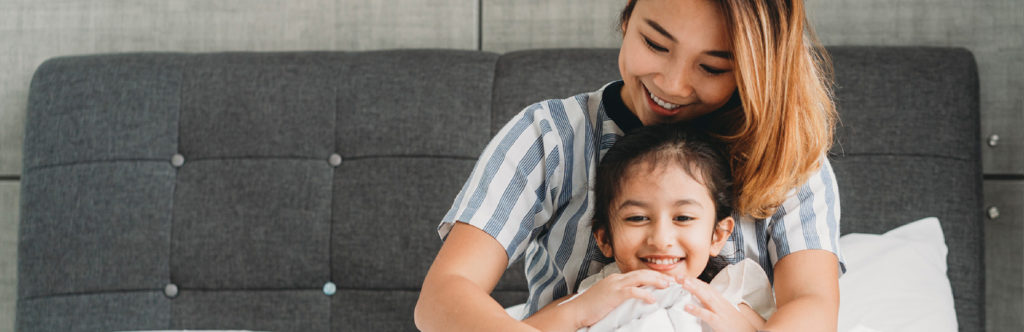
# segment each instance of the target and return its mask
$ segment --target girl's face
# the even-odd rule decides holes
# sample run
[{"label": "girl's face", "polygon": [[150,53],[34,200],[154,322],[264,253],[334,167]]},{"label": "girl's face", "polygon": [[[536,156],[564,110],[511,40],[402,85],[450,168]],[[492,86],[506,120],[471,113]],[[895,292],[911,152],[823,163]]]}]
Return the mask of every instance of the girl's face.
[{"label": "girl's face", "polygon": [[613,257],[622,273],[640,269],[652,269],[673,277],[697,277],[704,269],[710,257],[718,254],[724,245],[733,227],[732,217],[723,219],[716,227],[714,202],[705,186],[689,175],[677,163],[653,167],[648,163],[642,163],[628,168],[620,191],[613,200],[609,209],[609,226],[611,235],[600,229],[594,231],[599,247],[605,256]]},{"label": "girl's face", "polygon": [[725,105],[736,89],[731,44],[721,9],[708,0],[638,0],[629,19],[623,26],[623,40],[619,56],[619,67],[624,83],[621,93],[622,98],[627,107],[634,112],[644,125],[690,120],[718,109]]}]

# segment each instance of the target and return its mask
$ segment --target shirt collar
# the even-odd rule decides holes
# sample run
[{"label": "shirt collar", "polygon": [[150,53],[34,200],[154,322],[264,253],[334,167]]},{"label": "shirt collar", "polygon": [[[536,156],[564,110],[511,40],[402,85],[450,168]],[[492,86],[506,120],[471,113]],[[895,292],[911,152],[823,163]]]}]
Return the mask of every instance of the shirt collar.
[{"label": "shirt collar", "polygon": [[602,103],[605,109],[607,116],[621,129],[623,133],[628,133],[644,125],[635,114],[626,107],[621,97],[621,90],[624,85],[623,81],[617,81],[609,84],[604,90],[602,94]]}]

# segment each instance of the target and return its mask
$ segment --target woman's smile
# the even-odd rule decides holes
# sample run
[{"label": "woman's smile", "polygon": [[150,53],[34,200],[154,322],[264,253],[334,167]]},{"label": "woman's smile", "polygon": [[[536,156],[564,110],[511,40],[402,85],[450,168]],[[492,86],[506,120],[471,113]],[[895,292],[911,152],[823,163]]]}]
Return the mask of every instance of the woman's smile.
[{"label": "woman's smile", "polygon": [[665,117],[673,117],[682,112],[684,107],[694,104],[693,102],[682,104],[677,104],[669,102],[664,99],[659,97],[648,89],[645,85],[641,84],[647,97],[647,104],[653,112]]}]

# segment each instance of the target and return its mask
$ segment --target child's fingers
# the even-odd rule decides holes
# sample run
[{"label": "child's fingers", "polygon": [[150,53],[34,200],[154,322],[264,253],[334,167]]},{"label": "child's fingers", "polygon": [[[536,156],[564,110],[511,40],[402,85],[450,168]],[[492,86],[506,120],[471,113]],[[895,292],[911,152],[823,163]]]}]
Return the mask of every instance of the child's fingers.
[{"label": "child's fingers", "polygon": [[692,278],[688,278],[682,283],[682,287],[698,298],[703,305],[713,312],[717,312],[726,308],[732,308],[732,306],[716,291],[708,284]]},{"label": "child's fingers", "polygon": [[688,278],[683,281],[683,288],[687,290],[699,300],[702,305],[699,305],[691,303],[684,306],[684,310],[692,314],[709,325],[715,331],[753,331],[753,327],[749,321],[716,290],[708,284],[693,278]]},{"label": "child's fingers", "polygon": [[684,306],[684,310],[689,313],[693,315],[710,326],[714,327],[718,325],[718,316],[712,311],[700,306],[692,304],[688,304]]},{"label": "child's fingers", "polygon": [[640,299],[649,304],[655,303],[657,301],[652,292],[641,288],[635,287],[628,287],[626,289],[630,298],[636,298]]},{"label": "child's fingers", "polygon": [[625,274],[623,274],[623,281],[626,286],[636,287],[647,286],[652,286],[659,289],[667,287],[673,282],[672,278],[661,273],[651,270],[636,270]]}]

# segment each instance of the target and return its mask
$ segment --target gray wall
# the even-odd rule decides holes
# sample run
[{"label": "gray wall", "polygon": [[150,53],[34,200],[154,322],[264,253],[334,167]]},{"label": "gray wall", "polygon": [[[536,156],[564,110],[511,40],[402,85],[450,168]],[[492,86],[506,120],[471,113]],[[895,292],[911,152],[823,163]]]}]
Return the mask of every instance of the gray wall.
[{"label": "gray wall", "polygon": [[[616,17],[625,0],[399,0],[377,1],[351,0],[183,0],[161,1],[125,0],[0,0],[0,44],[6,48],[0,59],[0,133],[0,331],[12,330],[15,300],[18,187],[21,170],[21,147],[28,85],[33,71],[46,58],[73,54],[142,51],[202,51],[356,50],[394,48],[460,48],[503,52],[518,49],[556,47],[617,47]],[[983,148],[986,205],[998,208],[1000,216],[986,224],[986,257],[988,292],[987,318],[990,331],[1024,330],[1024,129],[1024,69],[1024,0],[808,0],[808,13],[822,40],[829,45],[922,45],[967,47],[975,53],[981,74],[983,143],[992,135],[1000,136],[996,146]]]}]

